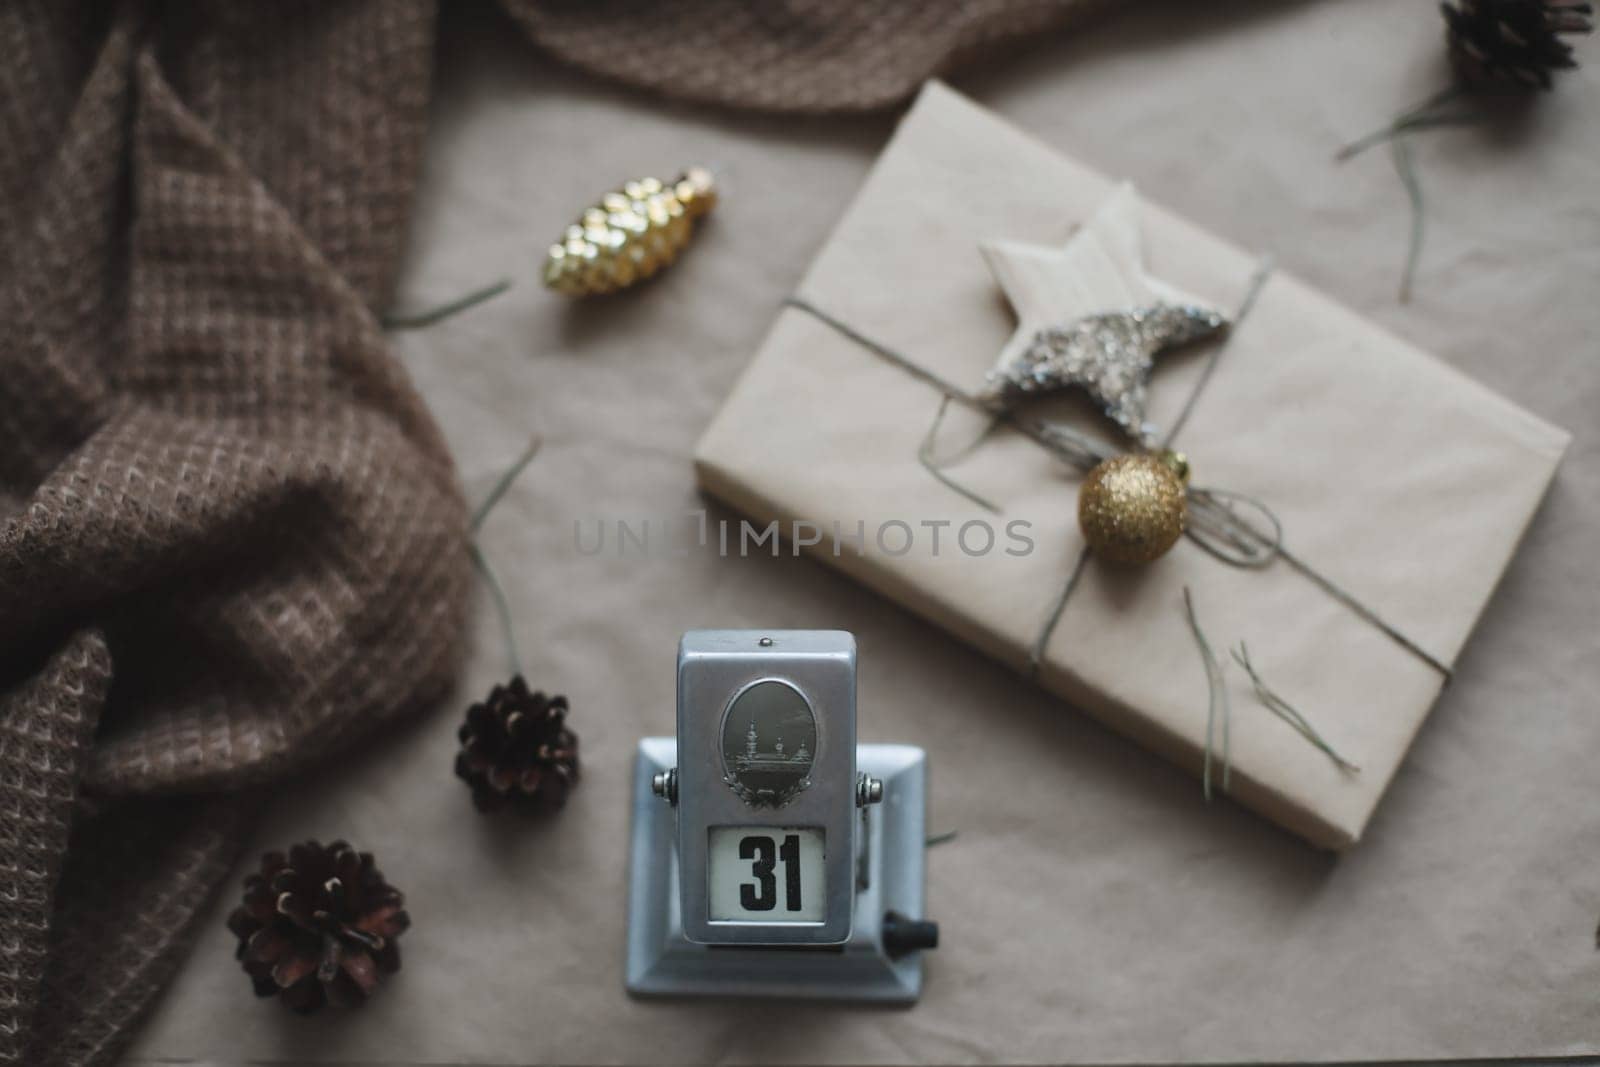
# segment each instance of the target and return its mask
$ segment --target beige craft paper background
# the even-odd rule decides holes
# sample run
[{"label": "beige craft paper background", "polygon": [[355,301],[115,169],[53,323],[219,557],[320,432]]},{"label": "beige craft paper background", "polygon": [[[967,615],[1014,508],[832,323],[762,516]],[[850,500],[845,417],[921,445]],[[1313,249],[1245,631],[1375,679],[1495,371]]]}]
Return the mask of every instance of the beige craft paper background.
[{"label": "beige craft paper background", "polygon": [[[891,121],[770,122],[681,109],[591,83],[532,59],[513,29],[493,20],[461,33],[474,5],[451,5],[430,149],[400,297],[415,308],[512,274],[518,287],[471,313],[395,342],[446,433],[469,498],[479,499],[536,428],[547,447],[483,530],[483,543],[513,601],[530,678],[571,696],[585,779],[558,820],[480,820],[451,771],[457,711],[507,672],[488,600],[477,603],[477,646],[452,706],[379,739],[278,795],[250,850],[340,835],[376,852],[416,919],[403,941],[405,968],[360,1012],[298,1020],[249,995],[218,900],[186,964],[129,1055],[133,1064],[274,1062],[366,1064],[1320,1061],[1599,1053],[1600,920],[1600,649],[1595,534],[1600,528],[1600,304],[1600,217],[1590,180],[1600,151],[1600,41],[1512,141],[1492,130],[1443,132],[1416,145],[1432,215],[1416,303],[1395,303],[1405,196],[1382,155],[1333,167],[1332,147],[1434,89],[1444,75],[1434,7],[1386,0],[1132,5],[1074,43],[1050,44],[957,85],[1058,150],[1137,179],[1145,195],[1249,249],[1274,247],[1284,268],[1578,436],[1529,532],[1359,847],[1334,858],[1231,803],[1202,804],[1197,781],[863,585],[808,557],[621,559],[574,552],[572,520],[676,514],[699,506],[689,455],[884,147]],[[861,736],[926,745],[932,767],[931,828],[960,833],[928,854],[930,914],[943,925],[922,1003],[904,1012],[824,1005],[631,1002],[621,991],[628,774],[635,739],[671,729],[673,647],[682,628],[702,626],[848,626],[861,644]],[[578,308],[543,296],[532,279],[540,246],[607,183],[697,160],[717,165],[729,194],[678,266],[627,299]]]},{"label": "beige craft paper background", "polygon": [[[1453,660],[1543,492],[1568,437],[1283,274],[1271,278],[1227,348],[1181,439],[1197,480],[1267,500],[1284,524],[1287,547],[1440,660]],[[1438,672],[1287,565],[1258,570],[1226,567],[1186,540],[1157,565],[1137,570],[1091,563],[1047,648],[1040,681],[1128,732],[1197,767],[1207,742],[1206,689],[1194,642],[1180,609],[1182,588],[1191,587],[1205,627],[1218,647],[1248,640],[1256,663],[1362,772],[1347,774],[1256,704],[1241,671],[1232,671],[1231,775],[1238,798],[1324,847],[1349,847],[1359,836],[1443,680]],[[940,394],[799,310],[788,310],[695,451],[702,486],[759,519],[804,517],[827,529],[930,519],[1049,522],[1032,554],[1016,559],[932,553],[927,541],[909,551],[812,549],[833,564],[1021,667],[1083,543],[1060,514],[1071,507],[1078,475],[1025,442],[987,443],[948,472],[1001,504],[994,517],[928,476],[915,457]],[[1221,308],[1237,305],[1255,260],[1045,147],[937,83],[925,90],[800,287],[803,299],[972,395],[1015,325],[977,249],[987,239],[1046,242],[1097,214],[1090,239],[1132,245],[1140,228],[1150,273]],[[1127,293],[1091,265],[1059,305],[1067,318],[1102,310]],[[1178,408],[1202,361],[1189,353],[1189,375],[1154,375],[1155,417]],[[1077,422],[1105,436],[1106,423]]]}]

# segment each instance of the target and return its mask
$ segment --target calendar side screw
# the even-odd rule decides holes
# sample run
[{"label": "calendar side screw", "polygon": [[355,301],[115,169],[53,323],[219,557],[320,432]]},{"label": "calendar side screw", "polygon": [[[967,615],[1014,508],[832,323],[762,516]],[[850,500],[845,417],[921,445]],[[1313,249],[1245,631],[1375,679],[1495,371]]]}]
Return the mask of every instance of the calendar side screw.
[{"label": "calendar side screw", "polygon": [[675,767],[655,774],[652,779],[652,790],[654,794],[676,807],[678,797],[677,771]]},{"label": "calendar side screw", "polygon": [[881,779],[863,773],[858,775],[856,799],[858,807],[863,807],[881,802],[883,795],[883,783]]}]

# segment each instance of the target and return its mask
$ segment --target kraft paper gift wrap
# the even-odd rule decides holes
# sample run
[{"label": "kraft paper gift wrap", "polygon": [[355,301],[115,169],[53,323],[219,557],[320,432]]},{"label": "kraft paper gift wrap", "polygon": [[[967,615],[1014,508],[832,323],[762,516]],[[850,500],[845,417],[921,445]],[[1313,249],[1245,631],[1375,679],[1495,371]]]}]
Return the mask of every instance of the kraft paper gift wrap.
[{"label": "kraft paper gift wrap", "polygon": [[[787,305],[695,451],[700,485],[761,525],[778,519],[790,546],[803,548],[1020,671],[1152,749],[1200,772],[1207,748],[1207,673],[1182,608],[1185,586],[1223,666],[1231,705],[1229,795],[1317,845],[1341,850],[1357,842],[1489,597],[1552,476],[1569,437],[1279,270],[1226,339],[1157,357],[1147,413],[1157,426],[1172,426],[1218,342],[1224,345],[1175,443],[1191,460],[1193,481],[1264,501],[1282,522],[1284,549],[1371,614],[1369,618],[1285,559],[1259,570],[1228,566],[1187,539],[1148,567],[1116,567],[1090,556],[1035,666],[1029,655],[1084,547],[1075,514],[1081,472],[1013,430],[953,405],[934,446],[946,473],[999,508],[992,513],[935,479],[917,458],[943,397],[934,379],[975,395],[1019,324],[981,249],[1010,241],[1059,249],[1090,220],[1152,292],[1188,294],[1233,315],[1261,261],[1009,126],[937,83],[924,90],[795,294],[812,309]],[[1343,770],[1262,705],[1226,650],[1243,642],[1259,671],[1359,772]],[[1120,445],[1113,426],[1086,401],[1044,400],[1027,411]],[[1115,298],[1141,295],[1115,272],[1090,271],[1069,301],[1079,314],[1115,310]],[[873,352],[863,338],[912,362],[926,377]]]}]

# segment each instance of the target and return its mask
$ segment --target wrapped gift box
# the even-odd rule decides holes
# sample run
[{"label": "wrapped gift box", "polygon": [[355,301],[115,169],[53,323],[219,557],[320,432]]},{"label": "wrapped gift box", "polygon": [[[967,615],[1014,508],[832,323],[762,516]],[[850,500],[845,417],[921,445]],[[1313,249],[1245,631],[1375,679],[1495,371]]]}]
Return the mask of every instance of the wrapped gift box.
[{"label": "wrapped gift box", "polygon": [[[1300,568],[1283,559],[1258,570],[1227,565],[1188,540],[1148,567],[1114,567],[1090,556],[1053,628],[1045,627],[1084,546],[1075,518],[1079,471],[1005,425],[980,438],[986,420],[966,408],[951,414],[938,432],[945,473],[996,505],[993,513],[933,478],[918,457],[947,383],[975,395],[1018,324],[979,247],[1003,240],[1058,247],[1116,197],[1118,184],[1010,127],[937,83],[922,93],[840,223],[695,451],[701,487],[815,554],[1170,758],[1199,771],[1208,753],[1207,676],[1182,606],[1186,586],[1216,650],[1245,642],[1259,670],[1359,772],[1344,771],[1258,702],[1243,671],[1228,663],[1230,795],[1318,845],[1342,850],[1357,841],[1441,687],[1553,475],[1569,436],[1277,270],[1221,350],[1178,439],[1200,484],[1224,487],[1268,503]],[[1132,203],[1145,268],[1164,285],[1232,310],[1248,291],[1260,260],[1157,207]],[[1207,367],[1208,345],[1158,358],[1150,388],[1150,420],[1171,426]],[[1085,403],[1054,401],[1042,413],[1111,442],[1112,428]],[[1079,313],[1109,310],[1090,292]]]}]

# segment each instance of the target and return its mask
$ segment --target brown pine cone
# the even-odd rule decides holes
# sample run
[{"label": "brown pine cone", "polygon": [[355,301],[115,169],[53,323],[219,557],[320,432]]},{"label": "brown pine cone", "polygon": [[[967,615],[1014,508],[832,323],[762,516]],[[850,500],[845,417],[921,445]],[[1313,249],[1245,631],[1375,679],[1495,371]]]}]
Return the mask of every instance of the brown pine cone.
[{"label": "brown pine cone", "polygon": [[471,786],[474,803],[480,811],[496,810],[511,802],[527,808],[561,808],[579,777],[578,738],[564,723],[569,704],[563,695],[547,696],[541,691],[530,692],[522,676],[516,675],[504,686],[494,686],[487,700],[470,706],[458,734],[462,747],[455,762],[455,773]]},{"label": "brown pine cone", "polygon": [[257,996],[281,995],[284,1003],[303,1014],[317,1011],[331,999],[360,1004],[377,985],[381,973],[395,973],[401,966],[396,938],[410,926],[401,892],[387,883],[369,853],[358,853],[342,840],[325,847],[315,840],[291,847],[287,854],[272,851],[263,855],[260,871],[246,878],[243,902],[228,918],[228,926],[240,939],[236,955],[253,981]]},{"label": "brown pine cone", "polygon": [[1571,47],[1560,39],[1559,34],[1585,34],[1591,32],[1591,5],[1580,0],[1461,0],[1441,4],[1451,56],[1461,77],[1469,83],[1506,82],[1549,90],[1553,70],[1576,67]]}]

